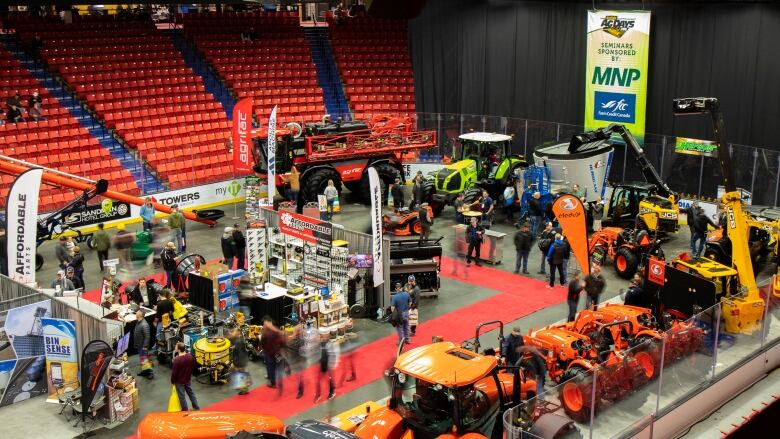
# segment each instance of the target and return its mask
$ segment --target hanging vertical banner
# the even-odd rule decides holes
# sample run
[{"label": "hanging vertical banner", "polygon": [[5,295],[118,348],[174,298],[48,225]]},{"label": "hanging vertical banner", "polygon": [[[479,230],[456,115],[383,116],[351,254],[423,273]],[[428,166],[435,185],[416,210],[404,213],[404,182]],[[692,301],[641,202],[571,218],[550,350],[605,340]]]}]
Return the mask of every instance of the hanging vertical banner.
[{"label": "hanging vertical banner", "polygon": [[646,99],[648,67],[650,21],[650,11],[589,11],[587,30],[585,113],[585,130],[591,130],[614,123],[626,125],[641,144],[643,142],[645,131]]},{"label": "hanging vertical banner", "polygon": [[43,170],[39,168],[27,170],[18,176],[12,185],[7,197],[7,253],[9,277],[24,284],[35,283],[35,268],[37,225],[39,193]]},{"label": "hanging vertical banner", "polygon": [[569,244],[582,271],[586,275],[590,274],[590,269],[586,228],[586,216],[583,204],[579,198],[571,195],[563,195],[556,200],[553,205],[553,211]]},{"label": "hanging vertical banner", "polygon": [[238,174],[248,173],[252,171],[251,154],[251,147],[252,143],[251,136],[252,114],[253,100],[250,96],[241,100],[234,106],[232,124],[233,158],[234,171]]},{"label": "hanging vertical banner", "polygon": [[276,162],[276,135],[275,131],[276,127],[276,118],[277,106],[274,107],[269,118],[268,126],[267,149],[267,156],[268,164],[267,162],[268,176],[268,204],[272,206],[276,190],[276,172],[275,168]]},{"label": "hanging vertical banner", "polygon": [[368,167],[368,173],[370,188],[371,212],[372,236],[372,255],[375,262],[373,265],[373,280],[374,286],[378,286],[384,283],[383,265],[382,263],[383,253],[382,218],[382,199],[381,186],[378,174],[374,167]]},{"label": "hanging vertical banner", "polygon": [[86,345],[83,350],[81,356],[81,394],[82,416],[90,412],[89,407],[101,397],[105,389],[103,383],[103,379],[113,356],[113,350],[108,344],[101,340],[93,340]]},{"label": "hanging vertical banner", "polygon": [[58,389],[65,391],[73,391],[79,388],[79,368],[77,352],[75,321],[62,319],[48,318],[42,318],[43,333],[46,361],[46,366],[48,389],[48,397],[47,402],[58,402]]}]

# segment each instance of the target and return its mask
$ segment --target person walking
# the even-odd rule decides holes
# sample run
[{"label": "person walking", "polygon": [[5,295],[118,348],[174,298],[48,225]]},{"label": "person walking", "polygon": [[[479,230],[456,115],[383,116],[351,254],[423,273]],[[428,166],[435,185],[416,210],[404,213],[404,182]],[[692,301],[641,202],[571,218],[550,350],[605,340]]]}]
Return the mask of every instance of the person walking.
[{"label": "person walking", "polygon": [[337,189],[334,184],[333,180],[328,180],[327,185],[323,193],[326,196],[327,210],[328,215],[327,216],[329,222],[332,218],[334,213],[334,206],[339,194]]},{"label": "person walking", "polygon": [[132,245],[135,240],[135,236],[122,228],[120,228],[113,239],[113,244],[118,256],[120,269],[129,270],[132,264],[131,255],[131,249]]},{"label": "person walking", "polygon": [[540,268],[537,274],[546,275],[547,255],[551,246],[555,239],[556,232],[553,228],[552,222],[548,222],[545,229],[541,233],[539,236],[539,240],[537,245],[542,253]]},{"label": "person walking", "polygon": [[694,260],[700,258],[705,247],[708,231],[708,226],[711,226],[717,229],[718,227],[706,214],[703,209],[699,209],[695,214],[694,225],[694,233],[692,239],[692,247]]},{"label": "person walking", "polygon": [[237,269],[246,270],[246,239],[240,228],[239,224],[235,223],[233,227],[233,238],[235,245],[235,254],[237,262]]},{"label": "person walking", "polygon": [[568,311],[567,322],[571,322],[575,320],[580,296],[585,285],[581,278],[580,272],[576,271],[573,276],[572,280],[569,282],[568,287],[567,299]]},{"label": "person walking", "polygon": [[686,215],[687,220],[687,224],[689,228],[690,236],[690,240],[691,256],[695,255],[696,246],[695,241],[696,237],[695,228],[695,220],[697,215],[700,208],[698,202],[694,201],[691,205],[683,210]]},{"label": "person walking", "polygon": [[480,251],[483,240],[484,229],[478,224],[478,219],[475,217],[471,217],[469,226],[468,224],[465,234],[468,245],[467,254],[466,258],[467,266],[470,266],[473,252],[475,255],[474,260],[476,266],[481,266],[479,261],[480,257]]},{"label": "person walking", "polygon": [[604,211],[605,205],[604,201],[602,197],[598,197],[596,201],[592,206],[592,216],[593,220],[592,224],[592,228],[594,232],[600,231],[602,227],[602,222]]},{"label": "person walking", "polygon": [[301,341],[299,349],[299,356],[304,361],[298,374],[299,375],[298,390],[296,395],[296,399],[299,399],[303,397],[304,391],[306,370],[316,362],[316,357],[319,347],[319,335],[317,329],[313,327],[312,322],[306,322],[305,328],[301,334]]},{"label": "person walking", "polygon": [[108,259],[108,253],[111,246],[111,240],[108,234],[104,229],[104,224],[100,222],[97,226],[99,230],[93,234],[93,239],[98,258],[101,273],[104,272],[103,262]]},{"label": "person walking", "polygon": [[533,239],[530,229],[528,224],[523,224],[515,234],[514,237],[514,243],[516,251],[516,264],[514,272],[515,274],[519,273],[522,268],[522,274],[529,274],[528,269],[528,259]]},{"label": "person walking", "polygon": [[177,263],[176,258],[176,253],[175,246],[173,242],[168,242],[165,247],[161,255],[161,262],[164,270],[166,274],[166,288],[174,288],[173,281],[174,274],[176,267]]},{"label": "person walking", "polygon": [[597,264],[593,264],[590,274],[585,277],[584,285],[584,289],[586,293],[586,309],[593,306],[593,310],[597,310],[600,294],[604,291],[606,284],[605,279],[601,273],[601,266]]},{"label": "person walking", "polygon": [[228,269],[232,270],[234,258],[236,253],[236,249],[235,242],[233,236],[233,227],[225,227],[221,239],[221,247],[223,258],[223,263],[227,265]]},{"label": "person walking", "polygon": [[555,240],[549,249],[548,248],[547,258],[550,265],[550,275],[548,289],[552,289],[554,287],[555,279],[555,271],[559,271],[559,281],[561,286],[564,286],[566,281],[563,269],[565,254],[568,248],[563,240],[562,234],[555,234]]},{"label": "person walking", "polygon": [[393,205],[396,210],[402,209],[405,205],[404,200],[403,186],[400,178],[396,178],[394,183],[391,189],[391,194],[393,201]]},{"label": "person walking", "polygon": [[541,196],[540,192],[537,191],[533,193],[531,200],[529,200],[528,209],[529,220],[531,225],[531,234],[534,236],[538,236],[540,226],[542,222],[543,214],[540,198]]},{"label": "person walking", "polygon": [[428,204],[429,203],[425,202],[420,205],[418,212],[418,219],[420,222],[421,228],[421,232],[419,236],[418,245],[422,245],[423,241],[429,239],[431,227],[433,223],[433,218],[429,215]]},{"label": "person walking", "polygon": [[153,367],[150,367],[151,363],[151,358],[149,354],[149,350],[151,345],[151,332],[148,322],[145,320],[143,311],[136,311],[136,325],[133,332],[133,336],[134,346],[138,352],[139,364],[141,371],[137,374],[151,380],[154,378],[154,372]]},{"label": "person walking", "polygon": [[191,386],[191,380],[193,371],[195,367],[195,361],[191,354],[187,352],[184,343],[178,342],[175,347],[174,356],[171,367],[171,382],[175,388],[183,411],[189,410],[186,398],[188,396],[193,410],[200,410],[197,398]]},{"label": "person walking", "polygon": [[151,198],[147,197],[144,202],[140,210],[140,215],[142,219],[144,231],[151,231],[152,225],[153,220],[155,216],[155,210],[151,200]]},{"label": "person walking", "polygon": [[68,241],[66,236],[60,236],[57,246],[55,248],[55,253],[57,258],[59,262],[59,267],[64,270],[68,265],[72,257],[70,252],[68,248]]},{"label": "person walking", "polygon": [[182,245],[184,222],[185,220],[183,216],[180,212],[176,203],[171,206],[172,212],[168,217],[168,222],[173,238],[177,255],[182,253]]},{"label": "person walking", "polygon": [[232,362],[232,373],[234,374],[235,386],[234,390],[237,390],[239,395],[243,395],[247,394],[251,385],[251,381],[245,369],[248,363],[248,354],[246,346],[246,342],[242,332],[238,326],[233,326],[228,333],[228,338],[231,342]]},{"label": "person walking", "polygon": [[329,393],[328,394],[328,400],[334,399],[336,394],[335,389],[334,372],[339,363],[340,351],[338,343],[334,340],[330,340],[330,334],[323,331],[320,335],[320,361],[315,393],[314,402],[318,402],[321,398],[320,385],[323,378],[327,376]]},{"label": "person walking", "polygon": [[267,316],[263,318],[263,329],[260,342],[262,350],[262,354],[266,369],[266,374],[268,378],[268,387],[272,388],[276,388],[281,381],[277,375],[277,367],[281,361],[281,351],[285,344],[283,333],[276,327],[270,317]]},{"label": "person walking", "polygon": [[408,292],[402,289],[391,296],[391,310],[393,314],[397,316],[396,325],[395,327],[398,335],[398,343],[410,343],[409,328],[409,309],[411,302],[411,298]]}]

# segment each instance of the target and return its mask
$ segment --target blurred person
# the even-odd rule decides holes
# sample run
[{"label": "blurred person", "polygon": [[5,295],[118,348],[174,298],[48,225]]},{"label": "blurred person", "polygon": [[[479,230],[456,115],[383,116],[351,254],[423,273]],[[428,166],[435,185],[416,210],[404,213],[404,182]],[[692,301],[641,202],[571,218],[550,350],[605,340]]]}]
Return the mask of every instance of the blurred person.
[{"label": "blurred person", "polygon": [[168,225],[171,231],[177,254],[177,255],[182,253],[183,239],[183,229],[185,220],[179,209],[177,204],[173,204],[171,207],[172,211],[168,218]]},{"label": "blurred person", "polygon": [[238,326],[233,326],[228,333],[228,339],[230,340],[232,349],[232,373],[236,375],[236,381],[235,390],[237,390],[239,395],[243,395],[247,394],[251,385],[251,380],[246,369],[248,362],[248,355],[245,338],[241,330]]},{"label": "blurred person", "polygon": [[287,174],[283,174],[281,178],[282,178],[283,183],[287,185],[287,191],[286,198],[291,201],[296,202],[296,211],[298,211],[297,207],[298,201],[298,195],[300,191],[300,174],[296,166],[292,166],[290,172]]},{"label": "blurred person", "polygon": [[7,105],[10,107],[15,107],[22,108],[22,99],[19,91],[16,91],[14,95],[10,96],[6,101]]},{"label": "blurred person", "polygon": [[590,274],[584,278],[584,289],[586,293],[586,309],[592,305],[594,310],[597,310],[600,295],[604,290],[606,285],[606,281],[601,273],[601,266],[597,264],[593,264]]},{"label": "blurred person", "polygon": [[221,239],[221,249],[223,257],[223,262],[228,268],[232,270],[234,260],[236,252],[236,247],[233,234],[233,227],[225,227]]},{"label": "blurred person", "polygon": [[59,270],[56,275],[56,279],[51,282],[51,288],[55,290],[58,285],[60,287],[60,291],[71,291],[76,289],[72,281],[66,277],[64,270]]},{"label": "blurred person", "polygon": [[183,411],[188,411],[188,406],[186,397],[189,397],[193,410],[200,410],[197,398],[191,386],[191,382],[192,374],[195,369],[195,361],[191,354],[187,352],[184,343],[178,342],[175,347],[174,358],[171,365],[171,383],[174,385]]},{"label": "blurred person", "polygon": [[103,264],[108,258],[108,253],[111,246],[111,239],[108,234],[104,229],[104,225],[102,222],[97,224],[98,230],[93,235],[93,240],[95,245],[95,249],[97,253],[99,265],[101,273],[104,272],[105,268]]},{"label": "blurred person", "polygon": [[420,222],[421,228],[421,232],[418,241],[418,245],[422,245],[423,241],[429,239],[431,227],[433,223],[433,219],[430,217],[428,209],[428,203],[424,201],[420,206],[418,213],[418,219]]},{"label": "blurred person", "polygon": [[166,288],[174,288],[173,282],[174,274],[177,265],[176,256],[177,256],[174,243],[169,241],[161,254],[161,262],[164,270],[166,274]]},{"label": "blurred person", "polygon": [[410,336],[415,336],[417,327],[419,323],[419,316],[418,303],[413,301],[410,305],[409,314],[409,322]]},{"label": "blurred person", "polygon": [[530,228],[528,224],[523,224],[515,234],[514,237],[514,244],[516,251],[516,264],[514,272],[515,274],[519,274],[521,269],[523,274],[529,274],[528,269],[528,259],[533,241],[533,236],[530,232]]},{"label": "blurred person", "polygon": [[152,228],[152,238],[151,245],[153,252],[153,265],[156,270],[161,267],[161,255],[166,243],[172,240],[170,229],[167,225],[167,220],[154,220]]},{"label": "blurred person", "polygon": [[544,388],[547,372],[546,364],[544,358],[546,357],[536,347],[523,345],[517,348],[519,358],[518,362],[514,364],[520,366],[525,370],[531,372],[532,378],[536,381],[537,387],[536,391],[538,396],[544,393]]},{"label": "blurred person", "polygon": [[140,215],[142,219],[144,231],[151,231],[152,227],[152,223],[155,217],[155,209],[153,205],[150,197],[147,197],[143,205],[140,210]]},{"label": "blurred person", "polygon": [[120,226],[118,231],[113,239],[113,245],[117,253],[119,261],[119,267],[128,270],[131,268],[132,261],[131,256],[131,249],[132,245],[135,241],[135,235],[128,232],[122,227]]},{"label": "blurred person", "polygon": [[516,193],[514,183],[514,181],[510,179],[507,183],[503,193],[504,207],[504,211],[507,222],[513,222],[513,215],[515,207],[515,198]]},{"label": "blurred person", "polygon": [[327,377],[329,390],[328,399],[331,400],[335,398],[335,391],[334,372],[339,363],[340,351],[339,345],[335,340],[331,340],[328,332],[324,332],[320,334],[320,356],[319,373],[317,378],[316,389],[314,400],[316,402],[321,399],[320,386],[323,377]]},{"label": "blurred person", "polygon": [[38,102],[34,104],[34,106],[29,109],[28,114],[32,122],[33,121],[41,121],[46,120],[43,111],[42,104]]},{"label": "blurred person", "polygon": [[581,278],[580,272],[576,271],[573,276],[572,280],[569,282],[568,287],[567,299],[568,311],[567,322],[571,322],[575,320],[580,296],[585,285]]},{"label": "blurred person", "polygon": [[453,203],[453,206],[455,210],[455,218],[456,224],[464,224],[465,222],[464,214],[463,213],[465,209],[465,192],[460,192],[457,196]]},{"label": "blurred person", "polygon": [[414,209],[417,205],[423,203],[424,193],[424,183],[423,178],[421,174],[417,174],[413,181],[412,191],[412,195],[409,206],[410,209]]},{"label": "blurred person", "polygon": [[276,327],[270,317],[266,316],[263,319],[263,330],[261,338],[262,355],[266,368],[266,373],[269,381],[267,386],[271,388],[276,388],[280,380],[277,374],[277,367],[281,361],[281,351],[285,344],[284,334]]},{"label": "blurred person", "polygon": [[605,203],[602,197],[598,197],[596,201],[592,206],[592,213],[593,223],[592,227],[594,232],[601,230],[602,226],[602,221],[605,207]]},{"label": "blurred person", "polygon": [[299,374],[298,391],[297,389],[296,399],[302,398],[304,391],[306,370],[316,362],[316,356],[318,352],[319,344],[319,335],[317,329],[313,326],[311,322],[307,322],[300,336],[301,340],[299,351],[300,358],[303,360]]},{"label": "blurred person", "polygon": [[83,277],[84,267],[83,265],[84,261],[84,257],[80,250],[80,246],[74,246],[73,251],[73,256],[71,260],[68,264],[68,267],[73,269],[74,273],[74,276],[78,278],[82,286],[84,285],[84,281]]},{"label": "blurred person", "polygon": [[246,270],[246,239],[244,235],[240,229],[240,225],[237,223],[233,225],[233,238],[235,245],[235,255],[237,262],[237,269]]},{"label": "blurred person", "polygon": [[577,183],[572,186],[572,195],[584,202],[584,201],[586,194],[580,187]]},{"label": "blurred person", "polygon": [[691,243],[693,252],[693,258],[697,259],[702,256],[702,253],[704,249],[708,232],[708,226],[711,226],[717,230],[718,225],[714,223],[704,211],[703,209],[699,209],[695,214],[694,219],[693,234]]},{"label": "blurred person", "polygon": [[15,106],[10,104],[6,114],[6,119],[8,123],[16,123],[24,121],[22,114],[21,107]]},{"label": "blurred person", "polygon": [[133,343],[138,352],[139,364],[141,371],[137,374],[151,380],[154,378],[154,372],[153,367],[148,367],[151,362],[151,358],[149,354],[149,350],[151,346],[151,332],[148,322],[145,320],[143,311],[136,311],[136,323],[133,334]]},{"label": "blurred person", "polygon": [[550,275],[548,288],[550,289],[554,287],[556,269],[559,273],[559,281],[561,286],[566,285],[566,278],[563,269],[563,265],[566,251],[568,250],[568,247],[564,241],[561,234],[556,234],[554,242],[550,247],[546,255],[550,268]]},{"label": "blurred person", "polygon": [[565,234],[562,233],[563,242],[565,247],[564,253],[564,257],[562,266],[564,278],[564,284],[567,283],[566,279],[568,279],[569,272],[568,271],[571,254],[571,246]]},{"label": "blurred person", "polygon": [[60,236],[57,244],[55,248],[55,253],[57,258],[59,262],[59,266],[61,269],[65,269],[69,263],[72,258],[69,250],[67,246],[67,238],[64,236]]}]

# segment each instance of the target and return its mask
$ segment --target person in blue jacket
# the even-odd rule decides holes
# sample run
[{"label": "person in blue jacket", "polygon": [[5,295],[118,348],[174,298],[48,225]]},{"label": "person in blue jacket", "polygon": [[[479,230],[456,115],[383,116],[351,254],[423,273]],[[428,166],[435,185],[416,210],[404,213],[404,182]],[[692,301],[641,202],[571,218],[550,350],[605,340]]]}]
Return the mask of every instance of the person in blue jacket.
[{"label": "person in blue jacket", "polygon": [[152,222],[155,216],[155,210],[152,204],[151,199],[147,197],[144,204],[140,210],[140,215],[142,219],[143,223],[143,231],[151,231],[152,226]]},{"label": "person in blue jacket", "polygon": [[555,271],[558,269],[560,285],[562,286],[566,285],[566,281],[563,266],[565,257],[568,250],[568,246],[564,241],[562,235],[558,233],[555,236],[555,240],[547,252],[547,259],[550,266],[550,279],[548,288],[553,288],[555,279]]}]

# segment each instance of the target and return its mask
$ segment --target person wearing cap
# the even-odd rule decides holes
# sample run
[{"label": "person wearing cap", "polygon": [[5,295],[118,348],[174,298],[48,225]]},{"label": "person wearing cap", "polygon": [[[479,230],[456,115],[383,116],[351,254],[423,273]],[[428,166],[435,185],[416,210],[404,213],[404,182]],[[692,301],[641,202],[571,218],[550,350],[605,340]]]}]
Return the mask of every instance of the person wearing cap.
[{"label": "person wearing cap", "polygon": [[237,269],[246,270],[246,239],[240,228],[239,224],[233,224],[233,238],[235,245],[235,255],[237,262]]},{"label": "person wearing cap", "polygon": [[173,236],[173,240],[176,249],[176,253],[179,254],[182,252],[182,245],[184,222],[185,221],[183,215],[179,211],[177,203],[171,206],[172,212],[168,217],[168,224],[171,230]]},{"label": "person wearing cap", "polygon": [[59,270],[56,275],[56,279],[51,282],[51,288],[56,290],[57,285],[61,286],[60,287],[60,291],[68,291],[75,290],[75,287],[72,281],[65,276],[65,270]]},{"label": "person wearing cap", "polygon": [[409,294],[413,304],[419,304],[419,299],[421,292],[421,288],[417,285],[415,275],[409,275],[407,279],[407,283],[405,289]]},{"label": "person wearing cap", "polygon": [[75,271],[72,266],[68,266],[65,271],[66,273],[66,278],[70,280],[73,284],[76,290],[77,289],[84,289],[84,285],[83,280],[81,280],[77,275],[76,277]]},{"label": "person wearing cap", "polygon": [[518,349],[524,345],[524,340],[521,334],[521,329],[518,325],[512,328],[511,334],[502,340],[501,349],[501,355],[505,360],[505,364],[514,365],[521,359]]},{"label": "person wearing cap", "polygon": [[223,256],[223,263],[227,265],[228,269],[232,269],[233,263],[236,253],[236,247],[233,235],[233,227],[225,227],[223,234],[221,238],[221,248]]},{"label": "person wearing cap", "polygon": [[429,215],[428,204],[429,203],[425,202],[420,205],[418,212],[418,217],[420,222],[421,228],[421,232],[419,238],[418,245],[422,245],[423,240],[427,240],[429,238],[431,227],[433,220]]}]

